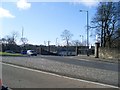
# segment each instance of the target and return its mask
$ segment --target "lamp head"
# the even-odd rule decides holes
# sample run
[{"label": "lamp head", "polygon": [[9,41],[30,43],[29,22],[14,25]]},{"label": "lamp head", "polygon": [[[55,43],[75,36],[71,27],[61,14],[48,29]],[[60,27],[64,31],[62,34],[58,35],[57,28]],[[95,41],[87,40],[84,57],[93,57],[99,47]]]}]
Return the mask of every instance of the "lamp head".
[{"label": "lamp head", "polygon": [[84,10],[79,10],[81,12]]}]

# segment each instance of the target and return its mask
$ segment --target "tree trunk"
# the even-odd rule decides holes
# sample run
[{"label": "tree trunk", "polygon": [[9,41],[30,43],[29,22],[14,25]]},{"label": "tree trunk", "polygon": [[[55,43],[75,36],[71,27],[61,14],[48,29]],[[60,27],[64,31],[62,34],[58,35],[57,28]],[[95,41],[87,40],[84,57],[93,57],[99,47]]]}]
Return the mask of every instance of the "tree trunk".
[{"label": "tree trunk", "polygon": [[101,36],[101,47],[103,47],[103,29],[104,31],[103,26],[103,19],[102,21],[102,25]]},{"label": "tree trunk", "polygon": [[108,36],[108,48],[111,48],[111,36]]}]

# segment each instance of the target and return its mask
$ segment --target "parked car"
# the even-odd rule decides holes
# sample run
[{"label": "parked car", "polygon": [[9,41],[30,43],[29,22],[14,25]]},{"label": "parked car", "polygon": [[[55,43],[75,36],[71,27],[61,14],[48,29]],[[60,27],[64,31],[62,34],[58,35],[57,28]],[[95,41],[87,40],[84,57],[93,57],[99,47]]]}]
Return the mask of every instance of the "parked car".
[{"label": "parked car", "polygon": [[9,53],[16,53],[11,50],[7,50],[4,52]]},{"label": "parked car", "polygon": [[11,90],[7,88],[9,87],[1,86],[0,89],[3,90]]},{"label": "parked car", "polygon": [[27,50],[23,50],[22,49],[21,54],[27,54]]},{"label": "parked car", "polygon": [[37,56],[37,52],[33,50],[27,50],[27,55],[32,56]]}]

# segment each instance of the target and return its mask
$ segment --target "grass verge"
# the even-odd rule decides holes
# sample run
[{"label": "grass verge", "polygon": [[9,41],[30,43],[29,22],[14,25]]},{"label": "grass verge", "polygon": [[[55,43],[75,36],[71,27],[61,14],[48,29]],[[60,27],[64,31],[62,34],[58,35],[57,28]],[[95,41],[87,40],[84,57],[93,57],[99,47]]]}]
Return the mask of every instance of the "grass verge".
[{"label": "grass verge", "polygon": [[4,52],[0,52],[0,56],[24,56],[22,54],[16,53],[10,53]]}]

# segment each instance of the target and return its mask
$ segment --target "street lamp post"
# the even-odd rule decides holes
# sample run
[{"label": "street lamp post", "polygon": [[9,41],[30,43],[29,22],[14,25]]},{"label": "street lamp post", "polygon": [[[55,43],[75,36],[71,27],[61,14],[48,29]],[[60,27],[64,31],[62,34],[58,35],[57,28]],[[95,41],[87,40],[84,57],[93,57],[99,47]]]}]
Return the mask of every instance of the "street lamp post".
[{"label": "street lamp post", "polygon": [[56,38],[56,46],[58,46],[58,38]]},{"label": "street lamp post", "polygon": [[89,48],[89,24],[88,17],[89,19],[88,14],[88,10],[87,12],[87,45]]},{"label": "street lamp post", "polygon": [[[80,10],[80,12],[86,12],[87,14],[87,48],[89,48],[89,14],[87,10]],[[89,56],[89,51],[87,49],[87,56]]]},{"label": "street lamp post", "polygon": [[80,34],[81,40],[81,44],[83,44],[83,37],[85,36],[81,35]]},{"label": "street lamp post", "polygon": [[50,55],[50,41],[48,41],[48,51]]}]

